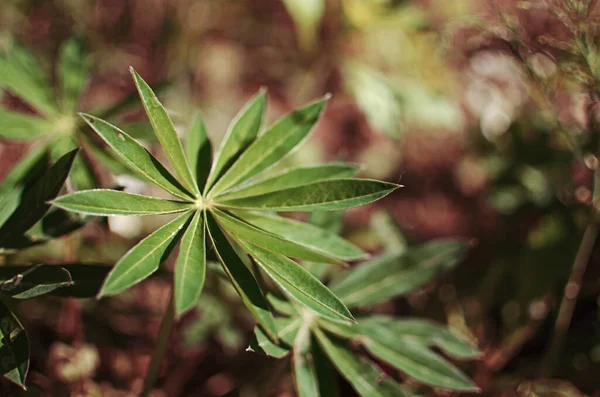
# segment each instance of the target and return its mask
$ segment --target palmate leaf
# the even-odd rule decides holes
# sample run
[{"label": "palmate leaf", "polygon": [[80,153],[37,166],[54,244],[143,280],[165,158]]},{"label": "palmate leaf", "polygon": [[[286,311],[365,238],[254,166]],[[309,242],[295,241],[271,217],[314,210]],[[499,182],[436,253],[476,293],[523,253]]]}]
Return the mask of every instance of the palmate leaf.
[{"label": "palmate leaf", "polygon": [[231,122],[219,148],[205,188],[210,189],[213,185],[229,168],[238,157],[256,138],[260,129],[266,105],[266,94],[264,89],[261,89],[238,113]]},{"label": "palmate leaf", "polygon": [[241,260],[211,215],[207,214],[206,222],[210,237],[216,254],[227,276],[247,307],[271,340],[277,340],[277,332],[272,314],[267,301],[264,296],[254,276]]},{"label": "palmate leaf", "polygon": [[270,357],[278,358],[282,358],[288,355],[290,352],[297,334],[302,324],[302,318],[280,318],[275,318],[275,325],[277,330],[277,334],[279,342],[275,343],[267,337],[260,327],[255,327],[254,333],[250,340],[250,343],[247,351],[250,351],[264,354]]},{"label": "palmate leaf", "polygon": [[187,141],[185,147],[188,160],[191,168],[194,173],[199,190],[203,192],[207,181],[212,161],[212,146],[207,134],[206,128],[202,117],[200,113],[196,112],[193,117],[190,129],[187,135]]},{"label": "palmate leaf", "polygon": [[250,241],[237,239],[240,244],[257,262],[261,267],[277,284],[281,288],[297,301],[320,315],[326,318],[345,321],[355,321],[352,315],[340,300],[326,287],[316,278],[300,265],[292,260],[280,254],[266,250],[255,245]]},{"label": "palmate leaf", "polygon": [[310,133],[317,121],[329,97],[328,96],[290,113],[271,126],[246,149],[224,175],[214,185],[208,192],[208,197],[214,197],[220,193],[245,181],[274,165],[300,143]]},{"label": "palmate leaf", "polygon": [[35,139],[54,127],[46,120],[33,115],[16,112],[0,107],[0,137],[10,140],[18,140],[22,141]]},{"label": "palmate leaf", "polygon": [[200,196],[200,192],[197,185],[191,168],[184,153],[182,145],[178,137],[172,122],[166,111],[155,94],[146,82],[132,68],[130,69],[141,99],[149,119],[164,151],[184,187],[196,197]]},{"label": "palmate leaf", "polygon": [[60,266],[46,265],[35,265],[24,267],[20,266],[16,267],[0,267],[0,291],[5,294],[17,299],[27,299],[46,294],[60,288],[70,286],[73,282],[70,273],[64,268]]},{"label": "palmate leaf", "polygon": [[54,200],[52,204],[56,206],[67,210],[90,215],[106,216],[121,215],[147,215],[166,214],[187,211],[192,209],[192,204],[178,201],[169,200],[114,190],[104,189],[96,189],[94,190],[87,190],[61,196]]},{"label": "palmate leaf", "polygon": [[11,311],[6,305],[4,301],[0,300],[0,374],[11,381],[24,389],[25,387],[25,382],[29,368],[29,344],[25,330],[22,325]]},{"label": "palmate leaf", "polygon": [[219,201],[222,206],[230,208],[250,210],[285,211],[326,211],[346,209],[376,201],[400,187],[391,183],[365,179],[337,179],[314,183],[253,196],[236,199]]},{"label": "palmate leaf", "polygon": [[308,327],[305,326],[298,331],[297,336],[294,342],[293,357],[293,368],[295,387],[298,393],[299,397],[334,397],[338,395],[335,373]]},{"label": "palmate leaf", "polygon": [[164,261],[181,237],[183,231],[193,214],[188,212],[182,215],[160,228],[144,239],[124,255],[117,263],[107,277],[98,296],[98,298],[117,294],[127,289],[133,285],[146,278],[157,270],[160,264]]},{"label": "palmate leaf", "polygon": [[386,301],[396,296],[410,292],[427,284],[443,271],[457,263],[470,246],[468,242],[457,240],[441,240],[422,245],[402,253],[394,253],[386,254],[354,268],[344,277],[334,282],[331,286],[332,291],[349,307],[371,305]]},{"label": "palmate leaf", "polygon": [[65,112],[71,113],[75,111],[78,99],[84,88],[89,76],[89,63],[85,55],[83,42],[76,38],[71,38],[60,47],[59,61],[57,70],[61,88],[62,100],[62,107]]},{"label": "palmate leaf", "polygon": [[174,289],[175,299],[175,312],[179,316],[197,304],[204,284],[206,269],[205,228],[204,211],[197,211],[183,236],[180,247],[179,255],[176,262],[175,269]]}]

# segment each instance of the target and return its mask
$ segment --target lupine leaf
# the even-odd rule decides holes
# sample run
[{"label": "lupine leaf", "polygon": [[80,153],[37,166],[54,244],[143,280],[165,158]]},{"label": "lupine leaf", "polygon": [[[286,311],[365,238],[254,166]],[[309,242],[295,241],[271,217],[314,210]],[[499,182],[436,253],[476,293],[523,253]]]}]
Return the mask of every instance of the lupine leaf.
[{"label": "lupine leaf", "polygon": [[255,212],[235,211],[236,214],[249,223],[286,239],[311,248],[316,251],[345,260],[354,260],[364,258],[368,256],[367,254],[349,242],[340,237],[336,234],[309,224],[282,217],[267,215]]},{"label": "lupine leaf", "polygon": [[166,191],[178,197],[186,199],[193,196],[173,177],[159,161],[142,146],[127,134],[116,127],[105,121],[86,114],[80,114],[83,119],[94,129],[125,163],[128,167],[144,179],[160,187]]},{"label": "lupine leaf", "polygon": [[238,159],[229,169],[215,184],[209,193],[209,197],[213,197],[226,190],[249,179],[277,163],[280,160],[302,141],[310,133],[317,121],[328,98],[326,97],[296,110],[285,116],[268,129],[260,136],[242,153]]},{"label": "lupine leaf", "polygon": [[250,344],[247,351],[251,351],[264,354],[271,357],[277,358],[281,358],[289,354],[290,351],[302,322],[302,318],[275,318],[276,329],[278,330],[277,335],[279,339],[279,343],[275,344],[266,336],[260,327],[255,327],[254,333],[250,340]]},{"label": "lupine leaf", "polygon": [[260,129],[266,105],[266,98],[265,91],[261,89],[237,114],[230,124],[217,153],[206,185],[209,190],[214,184],[231,166],[238,157],[256,138]]},{"label": "lupine leaf", "polygon": [[223,212],[215,209],[214,214],[221,225],[230,233],[240,238],[250,241],[254,244],[272,251],[277,252],[286,256],[311,261],[318,261],[326,263],[338,264],[342,262],[336,258],[319,252],[310,248],[282,238],[267,231],[258,228]]},{"label": "lupine leaf", "polygon": [[324,317],[337,320],[350,321],[354,321],[352,314],[348,310],[334,294],[316,278],[297,263],[280,254],[266,250],[257,246],[246,240],[237,240],[240,244],[257,262],[266,273],[284,290],[293,298],[310,309]]},{"label": "lupine leaf", "polygon": [[34,139],[46,133],[51,132],[53,126],[46,120],[34,115],[16,112],[0,107],[0,137],[10,140],[17,140],[21,141]]},{"label": "lupine leaf", "polygon": [[47,116],[55,116],[58,112],[54,100],[51,87],[43,70],[34,57],[24,49],[14,46],[5,57],[0,55],[0,86],[8,91],[12,94],[21,98],[41,113]]},{"label": "lupine leaf", "polygon": [[402,339],[407,339],[426,346],[435,346],[441,349],[446,353],[454,357],[466,359],[479,357],[482,353],[468,341],[457,336],[445,327],[427,320],[407,318],[397,319],[392,317],[379,315],[380,316],[371,316],[360,319],[358,327],[363,334],[377,334],[383,330],[383,332],[391,332],[389,342],[387,343],[392,343],[395,339],[398,343],[402,343]]},{"label": "lupine leaf", "polygon": [[399,187],[398,185],[374,180],[362,179],[337,179],[335,180],[324,181],[244,198],[228,200],[218,200],[222,206],[233,208],[256,210],[281,211],[327,211],[345,209],[373,202],[387,195]]},{"label": "lupine leaf", "polygon": [[277,332],[272,314],[267,301],[264,296],[254,276],[238,256],[227,240],[227,239],[211,215],[207,213],[207,225],[213,246],[227,276],[247,307],[271,340],[277,340]]},{"label": "lupine leaf", "polygon": [[0,301],[0,374],[25,390],[25,382],[29,367],[29,345],[27,336],[25,330],[22,325],[3,301]]},{"label": "lupine leaf", "polygon": [[148,143],[157,141],[157,137],[152,126],[150,122],[144,121],[136,121],[132,122],[128,122],[120,124],[120,128],[128,133],[128,135],[137,140],[140,140]]},{"label": "lupine leaf", "polygon": [[193,205],[185,202],[169,200],[114,190],[106,189],[94,189],[81,191],[59,197],[52,202],[54,205],[67,210],[92,215],[105,216],[120,215],[143,215],[175,213],[190,210]]},{"label": "lupine leaf", "polygon": [[51,295],[63,297],[82,298],[91,298],[97,296],[102,284],[112,267],[107,265],[97,264],[70,264],[51,265],[54,266],[60,266],[69,272],[72,281],[69,285],[52,291]]},{"label": "lupine leaf", "polygon": [[21,266],[5,267],[0,267],[0,291],[16,299],[27,299],[32,298],[49,293],[57,289],[71,285],[73,281],[69,272],[63,267],[56,265],[34,265],[25,267]]},{"label": "lupine leaf", "polygon": [[303,326],[300,329],[294,342],[293,353],[293,370],[295,387],[299,397],[321,397],[315,368],[312,361],[311,352],[311,335],[310,328]]},{"label": "lupine leaf", "polygon": [[77,105],[78,99],[86,85],[89,73],[89,63],[85,55],[83,42],[76,38],[71,38],[62,45],[59,56],[58,73],[59,80],[61,85],[63,109],[69,113],[74,112]]},{"label": "lupine leaf", "polygon": [[64,156],[51,167],[44,172],[40,179],[36,180],[24,193],[19,205],[0,229],[0,246],[10,247],[11,241],[15,241],[38,222],[46,213],[50,206],[47,201],[54,199],[60,191],[68,175],[78,150],[74,150]]},{"label": "lupine leaf", "polygon": [[106,279],[97,298],[117,294],[125,290],[143,280],[156,271],[162,262],[166,259],[176,243],[178,242],[182,234],[182,230],[189,221],[193,213],[189,212],[180,216],[157,230],[145,238],[125,254],[117,263]]},{"label": "lupine leaf", "polygon": [[[368,351],[376,357],[395,367],[415,379],[425,384],[453,390],[472,391],[480,390],[459,370],[450,363],[445,360],[431,351],[427,347],[414,343],[396,343],[394,347],[382,342],[380,337],[376,338],[367,338],[362,340],[362,343]],[[389,335],[389,342],[393,341],[393,335]]]},{"label": "lupine leaf", "polygon": [[371,305],[388,300],[396,296],[401,295],[422,287],[435,278],[438,274],[452,266],[462,257],[470,245],[464,241],[440,240],[423,245],[409,250],[404,253],[395,253],[385,254],[375,259],[354,268],[344,277],[331,285],[332,290],[349,306]]},{"label": "lupine leaf", "polygon": [[327,336],[321,331],[316,328],[315,335],[321,347],[333,364],[343,376],[362,397],[404,397],[408,395],[400,386],[397,382],[387,376],[374,366],[374,364],[356,354],[350,350],[342,343]]},{"label": "lupine leaf", "polygon": [[[74,160],[73,165],[69,174],[69,178],[78,190],[91,189],[97,186],[96,178],[86,157],[85,152],[81,152]],[[78,137],[68,134],[64,134],[53,137],[49,144],[50,152],[50,156],[53,161],[57,161],[64,154],[79,148]]]},{"label": "lupine leaf", "polygon": [[130,70],[132,74],[141,99],[149,119],[160,142],[170,162],[184,187],[196,196],[200,195],[193,173],[188,163],[181,143],[172,122],[165,109],[147,83],[131,68]]},{"label": "lupine leaf", "polygon": [[208,137],[205,125],[202,117],[200,113],[196,112],[193,117],[190,129],[187,135],[187,141],[185,147],[187,156],[192,170],[196,179],[199,190],[203,192],[207,181],[211,166],[212,160],[212,150],[211,143]]},{"label": "lupine leaf", "polygon": [[204,215],[203,211],[196,211],[196,212],[181,241],[180,249],[175,268],[174,291],[175,295],[175,309],[178,316],[195,306],[198,302],[203,288],[205,278],[206,268],[205,229]]},{"label": "lupine leaf", "polygon": [[286,300],[276,295],[270,292],[265,295],[272,308],[277,312],[284,315],[289,316],[296,316],[299,314],[292,304]]},{"label": "lupine leaf", "polygon": [[328,164],[325,165],[301,167],[285,170],[273,176],[255,181],[238,189],[231,190],[218,196],[218,200],[227,200],[253,196],[299,186],[326,180],[353,177],[358,170],[358,167],[344,164]]}]

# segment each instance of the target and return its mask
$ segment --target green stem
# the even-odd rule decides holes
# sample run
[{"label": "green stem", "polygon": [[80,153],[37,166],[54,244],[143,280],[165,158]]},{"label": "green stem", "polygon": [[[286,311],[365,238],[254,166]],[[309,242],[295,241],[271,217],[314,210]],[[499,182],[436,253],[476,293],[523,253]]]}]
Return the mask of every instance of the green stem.
[{"label": "green stem", "polygon": [[148,372],[144,381],[143,390],[139,397],[147,397],[151,391],[155,383],[159,373],[160,365],[165,353],[168,343],[174,317],[174,309],[173,294],[171,293],[170,299],[162,320],[161,323],[158,337]]}]

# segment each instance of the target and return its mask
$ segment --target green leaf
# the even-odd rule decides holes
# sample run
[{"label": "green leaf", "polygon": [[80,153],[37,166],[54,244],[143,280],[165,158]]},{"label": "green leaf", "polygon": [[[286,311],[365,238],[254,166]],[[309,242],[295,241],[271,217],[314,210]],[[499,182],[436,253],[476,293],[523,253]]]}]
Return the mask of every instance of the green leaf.
[{"label": "green leaf", "polygon": [[212,162],[212,146],[207,134],[206,128],[200,112],[196,112],[193,117],[190,129],[187,135],[186,150],[187,157],[190,163],[190,166],[195,176],[199,190],[203,192],[206,185]]},{"label": "green leaf", "polygon": [[54,200],[52,204],[67,210],[92,215],[105,216],[120,215],[139,215],[164,214],[182,212],[192,209],[193,205],[190,203],[169,200],[114,190],[106,189],[96,189],[92,190],[87,190],[61,196]]},{"label": "green leaf", "polygon": [[481,352],[468,341],[454,334],[447,328],[427,320],[406,318],[400,319],[396,319],[392,317],[379,315],[366,317],[359,320],[359,328],[363,334],[372,335],[381,332],[390,332],[389,344],[393,344],[394,342],[401,343],[404,339],[427,346],[435,346],[452,356],[463,359],[472,359],[480,356]]},{"label": "green leaf", "polygon": [[148,236],[126,253],[117,263],[106,279],[98,296],[98,298],[111,295],[115,295],[127,289],[148,277],[157,270],[161,263],[165,261],[176,243],[178,242],[181,237],[182,231],[191,218],[194,213],[188,212],[171,221]]},{"label": "green leaf", "polygon": [[353,316],[338,298],[325,286],[317,279],[296,262],[277,253],[269,251],[252,244],[252,241],[242,240],[237,240],[240,244],[257,262],[266,273],[285,291],[293,298],[313,311],[326,318],[345,321],[354,321]]},{"label": "green leaf", "polygon": [[[425,384],[453,390],[472,391],[479,391],[480,389],[476,386],[459,370],[450,363],[421,345],[409,342],[403,343],[396,343],[393,347],[386,343],[381,342],[381,337],[376,338],[367,338],[362,340],[363,345],[371,354],[393,366],[415,379]],[[388,339],[392,339],[394,334],[390,334]]]},{"label": "green leaf", "polygon": [[374,180],[362,179],[338,179],[319,182],[249,197],[229,200],[219,200],[219,204],[226,207],[235,208],[257,210],[282,211],[327,211],[345,209],[369,203],[378,200],[400,187],[394,184]]},{"label": "green leaf", "polygon": [[[81,152],[80,155],[75,158],[69,176],[69,180],[71,180],[77,190],[92,189],[97,186],[95,176],[88,161],[87,160],[85,152]],[[49,142],[50,152],[50,156],[53,161],[57,161],[62,156],[67,153],[80,147],[77,136],[63,134],[55,137]]]},{"label": "green leaf", "polygon": [[351,260],[362,259],[368,256],[367,254],[349,242],[340,237],[336,234],[309,224],[282,217],[266,215],[254,212],[248,212],[236,211],[237,215],[247,222],[281,237],[305,246],[329,256],[337,257],[343,260]]},{"label": "green leaf", "polygon": [[373,363],[361,357],[347,348],[343,343],[328,337],[319,329],[315,329],[315,335],[321,347],[333,364],[347,381],[351,384],[358,394],[364,397],[403,397],[408,395],[400,386],[399,384],[375,367]]},{"label": "green leaf", "polygon": [[32,265],[34,266],[0,267],[0,291],[16,299],[27,299],[46,294],[60,288],[68,286],[72,284],[72,280],[69,272],[61,266],[49,265]]},{"label": "green leaf", "polygon": [[111,270],[111,266],[98,264],[60,264],[55,266],[59,266],[69,272],[72,281],[70,285],[52,291],[51,294],[55,296],[78,298],[91,298],[97,296],[106,277]]},{"label": "green leaf", "polygon": [[329,164],[325,165],[301,167],[283,171],[271,177],[261,179],[234,190],[230,190],[218,196],[218,201],[236,199],[259,195],[276,191],[295,187],[326,180],[345,178],[349,178],[355,175],[359,167],[342,164]]},{"label": "green leaf", "polygon": [[327,263],[339,264],[343,262],[336,258],[319,252],[310,248],[282,238],[267,231],[258,228],[214,208],[213,211],[218,221],[228,233],[235,235],[237,237],[250,241],[254,244],[278,253],[291,257],[306,260]]},{"label": "green leaf", "polygon": [[46,213],[50,206],[47,201],[54,199],[60,191],[68,175],[78,150],[74,150],[64,156],[51,167],[36,181],[25,191],[19,205],[0,229],[0,246],[8,247],[28,230],[36,224]]},{"label": "green leaf", "polygon": [[16,112],[0,107],[0,137],[10,140],[17,140],[21,141],[34,139],[53,130],[53,125],[46,120],[33,115]]},{"label": "green leaf", "polygon": [[84,89],[89,77],[89,63],[85,55],[83,41],[76,38],[71,38],[61,46],[60,51],[58,65],[58,77],[60,82],[62,95],[62,107],[65,112],[69,114],[75,111],[79,97]]},{"label": "green leaf", "polygon": [[264,89],[261,89],[238,113],[231,122],[218,150],[206,186],[209,190],[213,185],[231,166],[256,138],[261,126],[266,106],[266,94]]},{"label": "green leaf", "polygon": [[283,315],[288,316],[296,316],[300,314],[298,312],[291,303],[279,296],[278,296],[271,292],[266,293],[266,297],[271,307],[277,312]]},{"label": "green leaf", "polygon": [[197,211],[182,239],[179,254],[176,262],[175,269],[174,291],[175,295],[175,307],[177,316],[179,316],[196,305],[200,298],[205,279],[206,267],[205,228],[204,215],[203,211]]},{"label": "green leaf", "polygon": [[79,114],[103,139],[117,154],[125,163],[128,167],[139,175],[144,179],[160,187],[175,196],[185,199],[194,198],[164,167],[160,162],[141,145],[123,131],[105,121],[86,114]]},{"label": "green leaf", "polygon": [[191,169],[188,163],[181,143],[172,122],[165,109],[147,83],[131,67],[130,69],[141,99],[149,119],[160,142],[170,162],[184,187],[198,198],[200,194]]},{"label": "green leaf", "polygon": [[38,111],[47,116],[54,116],[58,114],[51,87],[43,70],[34,57],[27,51],[14,45],[5,57],[0,55],[0,87],[4,88],[13,95],[20,97]]},{"label": "green leaf", "polygon": [[279,341],[277,344],[271,341],[264,333],[260,327],[255,327],[254,333],[250,340],[250,344],[247,350],[252,352],[261,353],[274,358],[282,358],[290,353],[290,351],[302,322],[302,318],[275,318],[276,327],[278,331],[277,334]]},{"label": "green leaf", "polygon": [[207,213],[206,220],[211,240],[216,254],[227,276],[247,307],[271,340],[277,340],[277,332],[272,314],[267,301],[264,296],[254,276],[241,260],[211,215]]},{"label": "green leaf", "polygon": [[209,197],[213,197],[226,190],[256,175],[277,163],[280,160],[302,141],[311,132],[319,117],[329,96],[296,110],[285,116],[268,129],[251,144],[240,156],[224,175],[215,184],[209,192]]},{"label": "green leaf", "polygon": [[25,382],[29,367],[29,342],[24,328],[15,316],[2,300],[0,303],[0,374],[12,382],[24,389],[25,389]]},{"label": "green leaf", "polygon": [[319,387],[315,369],[312,362],[311,352],[311,334],[310,329],[306,326],[301,326],[294,343],[293,354],[293,365],[294,383],[299,397],[320,397]]},{"label": "green leaf", "polygon": [[137,140],[141,140],[148,143],[155,142],[157,141],[157,137],[152,126],[152,124],[146,121],[136,121],[130,122],[120,123],[121,129],[127,131],[128,135]]},{"label": "green leaf", "polygon": [[332,284],[331,288],[348,307],[370,305],[382,302],[422,287],[431,281],[443,271],[455,265],[469,248],[469,244],[463,241],[439,240],[411,249],[404,253],[392,253],[386,254],[353,268],[346,276]]}]

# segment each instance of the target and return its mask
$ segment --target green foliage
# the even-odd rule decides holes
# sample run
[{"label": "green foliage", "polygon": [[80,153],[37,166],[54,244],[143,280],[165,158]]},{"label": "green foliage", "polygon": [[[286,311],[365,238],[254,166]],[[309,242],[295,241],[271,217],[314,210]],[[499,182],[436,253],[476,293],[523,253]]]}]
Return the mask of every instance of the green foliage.
[{"label": "green foliage", "polygon": [[[266,103],[266,95],[262,90],[242,109],[232,122],[209,171],[207,170],[210,147],[203,122],[198,114],[194,118],[185,151],[166,112],[148,85],[132,70],[139,94],[162,147],[176,174],[172,175],[152,155],[125,132],[102,120],[86,115],[81,116],[108,144],[132,171],[180,199],[176,201],[106,190],[88,190],[62,196],[52,202],[65,210],[94,215],[139,215],[184,212],[180,216],[148,236],[119,260],[107,278],[98,296],[109,296],[124,291],[152,274],[166,258],[177,242],[182,241],[175,271],[174,295],[176,312],[179,316],[197,304],[205,276],[207,239],[213,247],[226,275],[256,320],[270,338],[276,340],[274,319],[256,273],[248,269],[246,254],[284,291],[301,304],[329,318],[348,321],[354,320],[349,311],[339,299],[316,278],[288,257],[326,263],[340,263],[349,258],[362,257],[363,253],[349,243],[316,228],[294,230],[296,222],[244,211],[249,210],[289,211],[340,210],[372,202],[396,189],[397,185],[378,181],[349,178],[357,171],[355,166],[338,164],[290,170],[271,177],[264,177],[263,172],[273,167],[307,137],[318,120],[326,102],[326,97],[289,113],[259,135]],[[273,229],[261,226],[262,221],[277,224]]]}]

